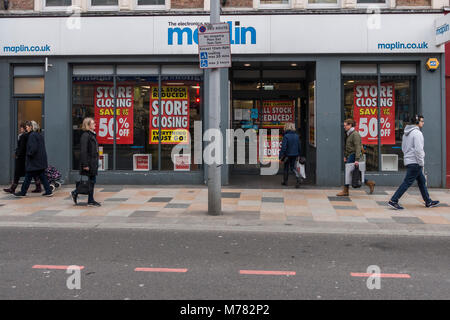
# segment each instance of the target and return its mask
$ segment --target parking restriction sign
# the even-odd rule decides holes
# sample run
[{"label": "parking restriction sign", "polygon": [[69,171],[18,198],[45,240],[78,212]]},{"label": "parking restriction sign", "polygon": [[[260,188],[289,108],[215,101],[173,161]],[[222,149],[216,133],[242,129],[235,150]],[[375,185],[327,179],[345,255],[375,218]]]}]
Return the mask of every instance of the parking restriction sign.
[{"label": "parking restriction sign", "polygon": [[198,44],[199,54],[200,68],[227,68],[231,67],[231,53],[229,23],[218,23],[216,24],[203,24],[198,27]]}]

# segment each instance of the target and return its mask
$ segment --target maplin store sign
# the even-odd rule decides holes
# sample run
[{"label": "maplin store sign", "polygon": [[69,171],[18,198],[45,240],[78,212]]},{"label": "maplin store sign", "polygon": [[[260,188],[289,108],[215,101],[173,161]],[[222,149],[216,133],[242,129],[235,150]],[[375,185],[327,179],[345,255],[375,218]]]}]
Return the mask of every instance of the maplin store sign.
[{"label": "maplin store sign", "polygon": [[435,24],[435,29],[436,45],[440,45],[444,44],[449,41],[450,41],[450,16],[448,13],[447,15],[437,18]]},{"label": "maplin store sign", "polygon": [[[449,36],[448,24],[443,23],[436,27],[436,19],[444,16],[440,14],[416,14],[412,20],[408,14],[384,14],[379,16],[379,23],[375,26],[371,25],[371,14],[353,15],[301,15],[265,15],[221,16],[221,21],[230,24],[230,37],[233,54],[278,54],[383,53],[438,53],[445,52],[443,46],[437,46],[437,40]],[[82,17],[8,18],[0,19],[0,55],[5,56],[95,55],[143,55],[198,54],[198,25],[209,21],[209,16],[162,16],[158,17]]]}]

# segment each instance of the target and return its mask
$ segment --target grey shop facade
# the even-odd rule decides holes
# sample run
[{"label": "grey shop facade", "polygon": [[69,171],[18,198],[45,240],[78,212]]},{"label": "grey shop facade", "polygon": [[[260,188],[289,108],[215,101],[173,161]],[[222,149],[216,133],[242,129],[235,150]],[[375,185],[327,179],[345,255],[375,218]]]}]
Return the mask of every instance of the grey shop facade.
[{"label": "grey shop facade", "polygon": [[[45,138],[49,163],[60,170],[66,183],[72,183],[78,178],[80,126],[83,118],[89,116],[96,119],[102,159],[98,182],[103,184],[157,185],[205,184],[207,169],[195,150],[205,150],[207,143],[200,138],[208,127],[208,71],[199,69],[195,33],[197,24],[208,21],[208,16],[180,16],[116,17],[81,17],[80,29],[68,29],[64,17],[1,18],[0,27],[13,30],[2,43],[0,62],[0,103],[3,115],[0,119],[0,127],[3,132],[0,183],[9,184],[13,173],[13,155],[20,121],[33,119],[41,124]],[[404,176],[401,148],[402,129],[412,115],[419,113],[425,116],[426,123],[424,128],[427,178],[430,187],[443,187],[445,183],[445,120],[444,49],[434,45],[433,24],[439,13],[416,14],[415,24],[406,15],[382,14],[380,29],[360,31],[367,26],[368,15],[258,15],[222,16],[223,21],[230,23],[233,67],[221,70],[221,130],[226,137],[226,129],[260,130],[282,128],[276,109],[286,109],[289,119],[295,123],[302,140],[302,149],[307,160],[308,183],[319,186],[337,186],[343,183],[343,120],[350,117],[358,117],[359,130],[373,141],[365,144],[367,171],[366,176],[375,179],[378,185],[398,185]],[[171,154],[175,145],[159,139],[159,124],[161,120],[161,136],[175,136],[175,128],[188,133],[190,143],[183,151],[188,162],[177,163]],[[242,175],[248,179],[261,173],[262,165],[225,163],[222,168],[222,184],[228,184],[231,177]],[[427,71],[426,64],[429,58],[437,58],[442,65],[434,72]],[[263,152],[267,157],[276,156],[277,144],[268,144]],[[379,103],[381,112],[375,121],[370,113]],[[320,28],[324,24],[335,27],[326,34]],[[178,114],[171,109],[164,109],[164,104],[178,106]],[[115,137],[113,123],[115,103],[117,129]],[[383,118],[384,107],[390,106],[391,112]],[[379,140],[376,132],[378,124],[383,131]],[[25,29],[31,25],[36,26],[35,30]],[[409,44],[415,44],[415,48],[405,48]],[[306,30],[300,35],[294,30]]]}]

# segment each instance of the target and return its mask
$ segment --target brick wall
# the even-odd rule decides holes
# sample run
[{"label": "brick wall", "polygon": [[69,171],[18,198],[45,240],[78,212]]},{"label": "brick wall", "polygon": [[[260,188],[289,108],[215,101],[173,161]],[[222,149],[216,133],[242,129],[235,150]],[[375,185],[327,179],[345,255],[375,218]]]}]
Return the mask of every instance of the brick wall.
[{"label": "brick wall", "polygon": [[171,8],[175,9],[192,8],[198,8],[203,9],[204,7],[204,0],[172,0],[171,3]]},{"label": "brick wall", "polygon": [[253,0],[227,0],[227,2],[225,6],[223,7],[239,8],[237,7],[246,8],[252,8],[253,6]]},{"label": "brick wall", "polygon": [[396,3],[397,6],[431,6],[431,0],[397,0]]},{"label": "brick wall", "polygon": [[[9,0],[9,10],[34,10],[34,0]],[[1,9],[3,9],[3,1],[1,1]]]}]

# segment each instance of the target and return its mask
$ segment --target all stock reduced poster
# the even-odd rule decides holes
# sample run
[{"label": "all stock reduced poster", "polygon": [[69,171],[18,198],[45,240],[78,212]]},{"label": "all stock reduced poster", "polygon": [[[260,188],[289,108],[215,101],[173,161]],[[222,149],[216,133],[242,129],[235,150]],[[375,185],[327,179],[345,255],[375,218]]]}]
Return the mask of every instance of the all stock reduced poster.
[{"label": "all stock reduced poster", "polygon": [[[279,154],[281,150],[283,136],[281,135],[272,135],[268,134],[263,141],[263,148],[262,150],[263,162],[268,162],[279,161]],[[259,160],[259,152],[258,153],[258,162]],[[258,142],[259,144],[259,140],[258,138]],[[258,150],[259,151],[259,147]]]},{"label": "all stock reduced poster", "polygon": [[282,129],[285,123],[290,122],[295,122],[295,117],[294,102],[291,100],[279,101],[275,101],[267,100],[263,102],[263,106],[260,119],[263,128],[278,128]]},{"label": "all stock reduced poster", "polygon": [[[96,130],[98,144],[114,144],[114,98],[115,94],[113,86],[96,86],[94,89],[95,119],[97,123]],[[117,86],[117,93],[116,121],[116,144],[133,144],[133,115],[134,95],[133,86]]]},{"label": "all stock reduced poster", "polygon": [[151,88],[150,109],[149,144],[159,144],[159,113],[160,111],[161,125],[161,144],[185,144],[189,143],[188,132],[189,134],[189,99],[188,86],[161,86],[161,108],[159,108],[159,103],[158,86]]},{"label": "all stock reduced poster", "polygon": [[[362,140],[362,144],[378,144],[378,127],[377,84],[354,84],[354,96],[353,113],[356,124],[356,129],[359,130]],[[395,88],[393,83],[381,84],[380,91],[380,120],[381,144],[395,144]]]}]

